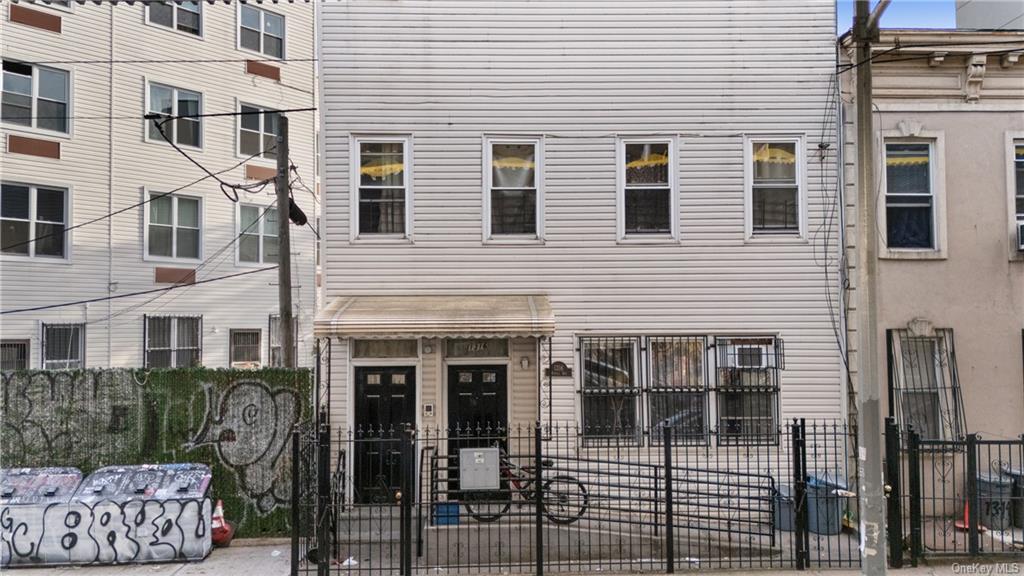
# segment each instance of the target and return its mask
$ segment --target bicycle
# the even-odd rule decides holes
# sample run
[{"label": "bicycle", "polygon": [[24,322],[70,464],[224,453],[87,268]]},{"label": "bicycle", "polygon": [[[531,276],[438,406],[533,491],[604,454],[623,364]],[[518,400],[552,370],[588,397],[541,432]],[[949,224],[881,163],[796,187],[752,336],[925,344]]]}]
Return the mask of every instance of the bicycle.
[{"label": "bicycle", "polygon": [[[501,479],[508,483],[509,488],[487,492],[473,492],[472,496],[483,497],[478,500],[467,499],[462,502],[469,514],[479,522],[494,522],[509,512],[513,503],[513,494],[518,493],[522,500],[516,506],[521,507],[535,501],[536,494],[533,488],[535,481],[535,467],[519,466],[512,461],[503,447],[500,451],[499,466]],[[589,498],[586,488],[577,478],[566,475],[557,475],[544,481],[542,493],[542,505],[544,514],[553,523],[564,525],[572,524],[581,518],[588,508]],[[542,467],[549,468],[554,466],[553,460],[542,460]],[[493,505],[493,509],[485,508]]]}]

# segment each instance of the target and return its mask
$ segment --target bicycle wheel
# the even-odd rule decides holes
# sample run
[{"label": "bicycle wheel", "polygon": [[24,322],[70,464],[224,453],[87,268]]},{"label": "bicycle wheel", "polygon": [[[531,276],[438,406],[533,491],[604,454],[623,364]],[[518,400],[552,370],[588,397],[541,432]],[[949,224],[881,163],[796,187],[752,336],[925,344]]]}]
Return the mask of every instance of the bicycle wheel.
[{"label": "bicycle wheel", "polygon": [[471,516],[478,521],[487,523],[495,521],[508,512],[511,506],[511,493],[507,490],[494,490],[496,491],[469,492],[462,495],[461,502]]},{"label": "bicycle wheel", "polygon": [[576,478],[568,476],[557,476],[544,483],[543,498],[544,511],[548,519],[557,524],[570,524],[580,519],[587,510],[589,498],[585,486]]}]

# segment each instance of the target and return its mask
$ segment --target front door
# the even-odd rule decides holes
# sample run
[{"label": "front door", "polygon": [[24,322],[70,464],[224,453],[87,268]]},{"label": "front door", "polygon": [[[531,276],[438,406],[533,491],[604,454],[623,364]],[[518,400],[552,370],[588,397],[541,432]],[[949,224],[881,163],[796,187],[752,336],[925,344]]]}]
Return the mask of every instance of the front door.
[{"label": "front door", "polygon": [[415,367],[355,367],[354,479],[355,501],[363,503],[389,503],[394,499],[390,497],[399,490],[401,477],[400,445],[401,433],[406,427],[415,425]]},{"label": "front door", "polygon": [[450,365],[448,369],[448,388],[449,466],[450,490],[458,491],[459,450],[463,448],[499,446],[506,449],[508,428],[507,379],[507,365]]}]

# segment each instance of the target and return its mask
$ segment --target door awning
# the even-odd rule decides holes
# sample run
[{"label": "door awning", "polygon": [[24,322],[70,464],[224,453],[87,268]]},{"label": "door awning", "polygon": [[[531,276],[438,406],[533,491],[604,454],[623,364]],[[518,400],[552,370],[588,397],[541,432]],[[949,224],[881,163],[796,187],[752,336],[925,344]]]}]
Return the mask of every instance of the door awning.
[{"label": "door awning", "polygon": [[420,338],[443,337],[475,338],[498,337],[532,337],[553,335],[555,327],[554,318],[548,298],[540,295],[466,295],[432,296],[351,296],[334,298],[317,316],[314,323],[314,335],[360,338]]}]

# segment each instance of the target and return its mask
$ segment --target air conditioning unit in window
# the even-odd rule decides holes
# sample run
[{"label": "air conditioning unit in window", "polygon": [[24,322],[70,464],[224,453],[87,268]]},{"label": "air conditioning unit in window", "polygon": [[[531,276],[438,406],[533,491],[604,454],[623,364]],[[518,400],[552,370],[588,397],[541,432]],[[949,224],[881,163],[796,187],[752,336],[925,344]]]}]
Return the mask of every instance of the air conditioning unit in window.
[{"label": "air conditioning unit in window", "polygon": [[1017,221],[1017,250],[1019,251],[1024,252],[1024,221]]},{"label": "air conditioning unit in window", "polygon": [[753,369],[762,369],[770,367],[774,365],[773,354],[769,347],[753,345],[731,345],[724,348],[721,360],[722,366],[730,368]]}]

